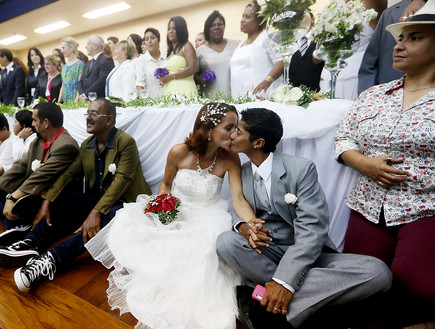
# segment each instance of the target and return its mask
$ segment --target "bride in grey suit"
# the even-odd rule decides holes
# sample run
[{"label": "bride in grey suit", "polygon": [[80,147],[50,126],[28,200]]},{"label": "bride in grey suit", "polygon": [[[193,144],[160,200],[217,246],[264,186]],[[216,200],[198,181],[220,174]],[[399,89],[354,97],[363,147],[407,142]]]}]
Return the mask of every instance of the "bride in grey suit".
[{"label": "bride in grey suit", "polygon": [[234,216],[233,220],[234,226],[232,231],[222,233],[217,240],[217,253],[250,283],[265,285],[267,291],[260,304],[266,307],[268,312],[284,314],[292,326],[297,327],[313,313],[325,305],[336,305],[365,298],[378,292],[387,290],[391,284],[391,273],[385,264],[376,258],[351,254],[339,254],[328,236],[328,212],[326,200],[318,181],[315,165],[311,161],[279,153],[274,149],[282,136],[282,124],[278,115],[266,109],[249,109],[242,112],[242,118],[238,124],[236,132],[231,135],[231,147],[234,152],[245,153],[252,162],[245,163],[242,168],[243,194],[260,219],[246,222]]}]

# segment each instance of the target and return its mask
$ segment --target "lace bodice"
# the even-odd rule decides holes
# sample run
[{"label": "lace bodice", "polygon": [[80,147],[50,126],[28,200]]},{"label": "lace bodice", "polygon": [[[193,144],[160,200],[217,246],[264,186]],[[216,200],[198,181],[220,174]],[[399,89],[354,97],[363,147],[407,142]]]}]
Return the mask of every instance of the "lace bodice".
[{"label": "lace bodice", "polygon": [[195,170],[189,169],[179,169],[174,179],[174,185],[171,192],[178,197],[179,197],[183,205],[206,206],[214,204],[220,199],[223,180],[224,179],[212,174],[205,172],[201,173]]}]

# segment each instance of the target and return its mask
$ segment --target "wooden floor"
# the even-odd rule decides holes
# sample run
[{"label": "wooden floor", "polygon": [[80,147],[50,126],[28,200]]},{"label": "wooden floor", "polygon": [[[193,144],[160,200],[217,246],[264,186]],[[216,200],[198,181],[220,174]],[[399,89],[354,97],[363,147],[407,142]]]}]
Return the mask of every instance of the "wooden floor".
[{"label": "wooden floor", "polygon": [[[45,280],[29,293],[22,293],[16,287],[13,277],[15,269],[0,269],[0,329],[118,329],[132,329],[138,321],[129,313],[119,316],[119,310],[111,310],[107,302],[106,291],[108,287],[107,277],[110,271],[96,261],[95,262],[87,252],[76,259],[68,271],[56,273],[53,281]],[[5,231],[0,223],[0,233]],[[239,322],[237,328],[241,328]]]}]

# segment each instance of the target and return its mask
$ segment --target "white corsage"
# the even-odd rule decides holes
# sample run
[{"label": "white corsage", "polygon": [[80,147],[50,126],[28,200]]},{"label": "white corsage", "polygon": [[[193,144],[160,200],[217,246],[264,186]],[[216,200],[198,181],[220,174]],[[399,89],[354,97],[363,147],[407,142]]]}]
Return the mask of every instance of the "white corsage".
[{"label": "white corsage", "polygon": [[32,162],[31,167],[32,171],[36,171],[37,169],[41,167],[41,161],[36,159]]},{"label": "white corsage", "polygon": [[115,175],[116,171],[117,168],[115,163],[113,163],[108,166],[108,170],[111,174],[112,172],[112,175]]},{"label": "white corsage", "polygon": [[284,199],[287,204],[295,204],[298,199],[294,194],[288,193],[286,194],[285,195]]}]

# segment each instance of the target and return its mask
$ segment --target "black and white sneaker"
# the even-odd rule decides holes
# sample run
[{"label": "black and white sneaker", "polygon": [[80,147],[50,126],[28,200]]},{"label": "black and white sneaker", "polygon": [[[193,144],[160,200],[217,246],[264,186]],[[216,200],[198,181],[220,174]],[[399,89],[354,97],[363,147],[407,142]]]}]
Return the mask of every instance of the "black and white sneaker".
[{"label": "black and white sneaker", "polygon": [[21,225],[23,226],[18,226],[8,230],[0,234],[0,246],[9,246],[15,242],[24,239],[27,234],[31,229],[32,225]]},{"label": "black and white sneaker", "polygon": [[39,256],[39,254],[34,245],[33,241],[30,239],[26,239],[21,241],[17,241],[8,247],[4,248],[5,247],[0,247],[0,268],[12,268],[25,265],[29,259],[34,257]]},{"label": "black and white sneaker", "polygon": [[49,251],[39,256],[31,259],[30,259],[25,266],[17,269],[14,273],[14,279],[17,286],[19,290],[23,292],[27,292],[37,284],[41,279],[48,278],[49,280],[53,280],[56,270],[56,266],[54,258]]}]

